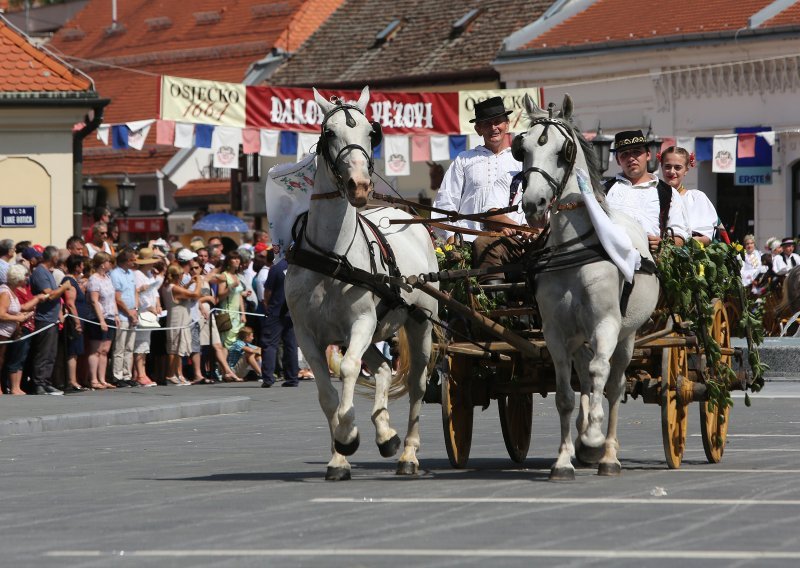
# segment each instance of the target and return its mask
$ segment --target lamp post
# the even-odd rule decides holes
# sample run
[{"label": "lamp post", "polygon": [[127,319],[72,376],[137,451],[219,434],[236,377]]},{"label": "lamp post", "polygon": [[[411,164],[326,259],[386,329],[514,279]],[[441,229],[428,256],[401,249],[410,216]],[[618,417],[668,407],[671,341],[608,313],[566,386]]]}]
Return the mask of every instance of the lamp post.
[{"label": "lamp post", "polygon": [[650,123],[646,137],[647,143],[647,147],[650,153],[650,157],[648,161],[647,168],[649,173],[654,173],[659,168],[658,157],[663,141],[664,140],[655,136],[652,131],[652,123]]},{"label": "lamp post", "polygon": [[96,207],[98,192],[102,187],[101,185],[93,181],[91,177],[82,184],[83,195],[82,193],[83,201],[83,206],[84,210],[89,211],[93,210]]},{"label": "lamp post", "polygon": [[603,133],[600,123],[599,122],[595,136],[592,140],[592,145],[598,161],[601,174],[603,174],[608,170],[610,161],[610,150],[614,138]]},{"label": "lamp post", "polygon": [[123,180],[117,183],[118,196],[119,202],[119,208],[123,217],[125,217],[133,199],[133,195],[136,187],[135,183],[131,182],[127,174],[126,174]]}]

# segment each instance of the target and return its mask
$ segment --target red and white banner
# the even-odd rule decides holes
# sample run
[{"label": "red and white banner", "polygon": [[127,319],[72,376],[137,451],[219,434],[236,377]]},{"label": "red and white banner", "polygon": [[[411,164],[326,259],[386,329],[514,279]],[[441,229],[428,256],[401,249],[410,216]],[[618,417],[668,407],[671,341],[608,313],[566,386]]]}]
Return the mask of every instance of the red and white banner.
[{"label": "red and white banner", "polygon": [[[458,93],[407,93],[371,91],[367,112],[369,120],[378,122],[386,134],[438,134],[459,133],[458,106]],[[247,86],[246,126],[278,130],[304,132],[318,131],[324,116],[314,98],[312,89]],[[329,98],[334,95],[348,101],[357,101],[360,91],[338,91],[320,90],[322,96]]]}]

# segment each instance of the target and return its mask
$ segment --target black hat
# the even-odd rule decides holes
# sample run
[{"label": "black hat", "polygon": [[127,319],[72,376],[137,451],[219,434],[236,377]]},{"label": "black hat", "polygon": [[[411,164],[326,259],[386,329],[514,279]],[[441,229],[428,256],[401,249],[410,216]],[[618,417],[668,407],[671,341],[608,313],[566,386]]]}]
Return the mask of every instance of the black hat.
[{"label": "black hat", "polygon": [[475,118],[470,120],[469,122],[473,123],[492,119],[501,116],[507,116],[513,113],[513,110],[506,110],[504,106],[503,100],[501,96],[496,96],[475,104]]},{"label": "black hat", "polygon": [[615,142],[613,151],[620,152],[634,147],[647,146],[647,141],[641,130],[633,130],[631,131],[624,131],[620,132],[615,135]]},{"label": "black hat", "polygon": [[794,246],[795,242],[793,238],[789,237],[785,238],[781,241],[781,246]]}]

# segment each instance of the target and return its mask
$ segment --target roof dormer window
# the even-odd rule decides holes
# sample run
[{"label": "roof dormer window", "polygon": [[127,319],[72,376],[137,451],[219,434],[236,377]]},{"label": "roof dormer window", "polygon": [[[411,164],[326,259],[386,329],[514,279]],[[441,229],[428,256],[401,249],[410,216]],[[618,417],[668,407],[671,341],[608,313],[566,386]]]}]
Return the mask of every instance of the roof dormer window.
[{"label": "roof dormer window", "polygon": [[401,28],[403,23],[403,19],[396,19],[392,21],[382,30],[376,35],[374,43],[372,47],[376,48],[381,46],[389,41],[391,41]]},{"label": "roof dormer window", "polygon": [[193,17],[194,17],[198,25],[209,25],[218,23],[221,19],[222,15],[220,11],[204,11],[202,12],[197,12],[193,13]]},{"label": "roof dormer window", "polygon": [[144,20],[148,30],[149,31],[157,31],[167,29],[172,26],[172,19],[166,16],[162,16],[148,19]]},{"label": "roof dormer window", "polygon": [[468,28],[481,13],[484,9],[480,8],[473,8],[451,25],[450,38],[452,39],[460,35],[468,29]]}]

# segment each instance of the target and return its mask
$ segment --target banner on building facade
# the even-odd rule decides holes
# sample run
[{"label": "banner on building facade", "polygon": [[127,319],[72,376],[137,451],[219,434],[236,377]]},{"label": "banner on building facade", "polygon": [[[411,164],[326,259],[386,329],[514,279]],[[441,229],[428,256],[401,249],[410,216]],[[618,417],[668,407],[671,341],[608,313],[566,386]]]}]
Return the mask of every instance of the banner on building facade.
[{"label": "banner on building facade", "polygon": [[246,123],[246,87],[242,84],[192,79],[167,76],[162,76],[160,88],[160,119],[178,122],[222,126],[244,127]]},{"label": "banner on building facade", "polygon": [[[445,134],[458,132],[457,93],[410,93],[371,91],[366,114],[369,120],[378,122],[386,134]],[[247,126],[286,131],[308,132],[318,131],[324,116],[315,100],[312,89],[247,86]],[[336,96],[353,103],[358,100],[361,91],[320,90],[320,94],[327,99]]]},{"label": "banner on building facade", "polygon": [[475,116],[474,110],[475,104],[496,96],[502,97],[506,109],[514,112],[509,116],[510,126],[510,131],[515,132],[527,131],[529,123],[523,102],[525,94],[530,95],[537,105],[541,106],[540,89],[505,89],[503,90],[475,90],[459,91],[459,126],[461,134],[471,134],[475,132],[473,123],[468,122]]}]

